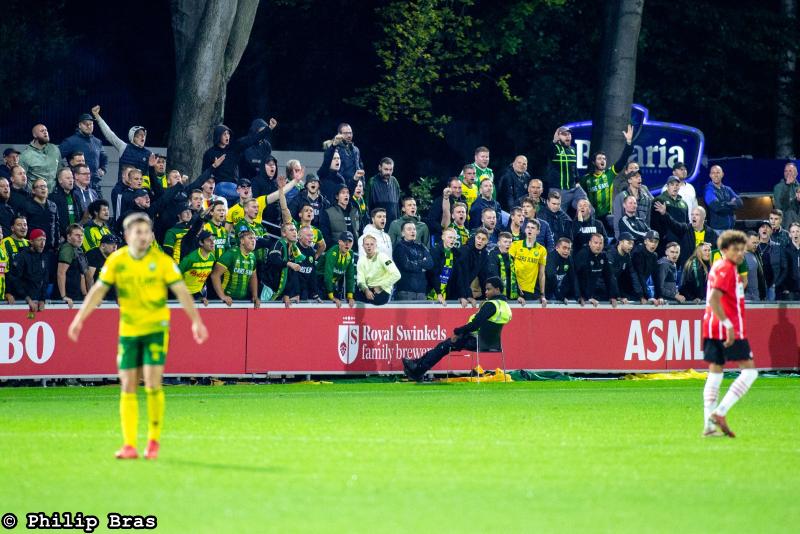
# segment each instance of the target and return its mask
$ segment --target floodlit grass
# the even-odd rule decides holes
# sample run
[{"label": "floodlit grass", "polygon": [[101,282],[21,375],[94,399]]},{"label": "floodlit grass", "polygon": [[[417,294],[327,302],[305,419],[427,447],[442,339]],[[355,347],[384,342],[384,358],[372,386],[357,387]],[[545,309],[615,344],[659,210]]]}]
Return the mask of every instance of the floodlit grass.
[{"label": "floodlit grass", "polygon": [[[0,445],[0,513],[15,512],[24,530],[25,512],[80,512],[99,516],[103,527],[107,512],[158,516],[158,531],[171,532],[582,531],[631,532],[757,532],[794,530],[800,522],[797,496],[800,492],[800,379],[760,379],[727,418],[738,437],[702,439],[702,381],[636,382],[554,382],[544,383],[417,385],[409,383],[208,387],[167,387],[167,418],[158,461],[114,461],[113,454],[120,444],[117,388],[0,388]],[[140,395],[140,447],[146,438],[144,395]]]}]

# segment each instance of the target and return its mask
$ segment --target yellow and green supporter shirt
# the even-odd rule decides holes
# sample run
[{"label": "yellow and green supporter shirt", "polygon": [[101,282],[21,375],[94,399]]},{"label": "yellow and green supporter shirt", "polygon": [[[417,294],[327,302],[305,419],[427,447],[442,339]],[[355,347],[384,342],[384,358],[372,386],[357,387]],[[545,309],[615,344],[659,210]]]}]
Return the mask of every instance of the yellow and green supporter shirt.
[{"label": "yellow and green supporter shirt", "polygon": [[[228,210],[226,217],[226,222],[234,227],[235,227],[238,222],[244,219],[244,207],[239,203],[237,203]],[[265,195],[256,197],[258,208],[258,212],[254,220],[255,223],[261,225],[263,212],[267,205],[267,199]]]},{"label": "yellow and green supporter shirt", "polygon": [[248,300],[251,298],[250,291],[250,279],[254,275],[256,266],[256,258],[254,253],[243,255],[240,248],[236,247],[227,250],[218,261],[226,268],[222,281],[223,292],[235,300]]},{"label": "yellow and green supporter shirt", "polygon": [[[326,295],[332,300],[338,284],[344,279],[344,287],[347,298],[352,298],[355,286],[355,266],[351,250],[345,254],[341,254],[338,244],[328,250],[322,258],[324,263],[323,276],[323,281]],[[335,295],[338,299],[342,295]]]},{"label": "yellow and green supporter shirt", "polygon": [[111,234],[111,232],[107,225],[97,225],[94,221],[90,221],[84,228],[84,239],[82,247],[84,252],[88,252],[93,249],[98,247],[103,236]]},{"label": "yellow and green supporter shirt", "polygon": [[180,262],[179,267],[188,290],[193,295],[201,292],[207,281],[212,271],[216,260],[214,252],[205,254],[200,247],[185,256]]},{"label": "yellow and green supporter shirt", "polygon": [[30,241],[26,239],[17,239],[12,236],[8,236],[1,241],[0,243],[7,256],[9,262],[13,259],[16,254],[22,250],[30,246]]},{"label": "yellow and green supporter shirt", "polygon": [[509,250],[509,254],[514,260],[517,281],[520,291],[532,293],[536,292],[539,272],[540,269],[544,269],[546,265],[547,255],[546,248],[537,242],[532,247],[528,247],[525,239],[513,242]]},{"label": "yellow and green supporter shirt", "polygon": [[182,274],[171,258],[162,252],[151,248],[140,258],[134,258],[128,246],[124,246],[108,256],[99,276],[99,281],[108,286],[112,286],[116,288],[120,310],[120,321],[119,334],[123,337],[141,336],[165,330],[169,327],[170,312],[167,306],[167,288],[176,283],[182,281]]},{"label": "yellow and green supporter shirt", "polygon": [[215,256],[220,259],[228,248],[230,248],[230,242],[229,233],[224,226],[216,226],[213,222],[209,221],[204,224],[203,229],[207,230],[214,236],[215,248]]},{"label": "yellow and green supporter shirt", "polygon": [[8,256],[4,248],[0,247],[0,299],[5,299],[6,287],[6,274],[8,271],[10,265],[10,261]]},{"label": "yellow and green supporter shirt", "polygon": [[181,244],[184,237],[188,232],[189,223],[179,223],[166,231],[163,246],[167,253],[171,248],[171,256],[176,263],[180,263],[181,259]]}]

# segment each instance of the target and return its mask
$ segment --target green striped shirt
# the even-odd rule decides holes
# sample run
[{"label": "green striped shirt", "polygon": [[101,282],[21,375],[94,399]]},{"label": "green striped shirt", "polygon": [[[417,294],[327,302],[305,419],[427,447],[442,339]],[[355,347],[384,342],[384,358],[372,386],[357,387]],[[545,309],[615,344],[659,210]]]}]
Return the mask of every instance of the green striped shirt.
[{"label": "green striped shirt", "polygon": [[251,253],[246,256],[242,255],[241,249],[238,247],[227,250],[222,256],[219,261],[226,269],[223,277],[222,284],[224,293],[234,299],[239,300],[245,300],[250,298],[249,291],[250,280],[255,271],[256,261],[255,254]]},{"label": "green striped shirt", "polygon": [[611,213],[613,196],[613,183],[615,174],[612,169],[607,169],[599,174],[592,173],[584,175],[581,180],[581,185],[587,194],[588,198],[595,210],[595,215],[598,219]]}]

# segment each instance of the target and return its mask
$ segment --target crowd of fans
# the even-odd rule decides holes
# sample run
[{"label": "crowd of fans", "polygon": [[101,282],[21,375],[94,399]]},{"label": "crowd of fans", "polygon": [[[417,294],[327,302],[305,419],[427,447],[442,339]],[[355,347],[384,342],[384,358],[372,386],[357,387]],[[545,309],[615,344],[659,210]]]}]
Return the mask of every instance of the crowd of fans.
[{"label": "crowd of fans", "polygon": [[[633,128],[623,133],[626,143],[621,154],[593,153],[588,174],[579,175],[570,129],[558,127],[541,173],[531,177],[526,156],[518,156],[497,174],[490,167],[490,149],[478,146],[473,160],[449,180],[426,214],[419,213],[416,199],[403,194],[390,157],[380,159],[374,175],[368,178],[350,124],[340,124],[334,137],[323,144],[324,160],[318,172],[308,172],[300,161],[288,160],[282,173],[269,140],[277,121],[256,119],[245,137],[236,138],[224,124],[213,129],[213,144],[204,154],[201,175],[191,178],[169,166],[166,156],[145,149],[147,130],[133,125],[124,141],[113,132],[96,107],[80,117],[75,133],[56,146],[43,123],[32,127],[33,140],[22,153],[6,148],[0,171],[0,293],[9,304],[24,300],[33,311],[43,310],[47,299],[73,304],[84,297],[107,259],[123,242],[121,224],[128,214],[144,212],[154,220],[155,244],[178,263],[188,287],[199,301],[252,302],[332,301],[338,306],[359,301],[378,306],[393,301],[458,301],[463,306],[476,305],[485,279],[497,275],[504,283],[505,297],[520,302],[630,303],[701,302],[705,297],[706,276],[719,253],[715,248],[718,233],[733,227],[743,200],[723,182],[723,168],[713,165],[701,196],[687,180],[686,165],[678,163],[661,191],[651,191],[643,184],[637,161],[631,161]],[[746,260],[740,267],[749,301],[800,300],[800,189],[796,164],[789,162],[774,190],[774,209],[749,237]],[[119,175],[108,200],[99,188],[108,161],[95,129],[120,152]]]}]

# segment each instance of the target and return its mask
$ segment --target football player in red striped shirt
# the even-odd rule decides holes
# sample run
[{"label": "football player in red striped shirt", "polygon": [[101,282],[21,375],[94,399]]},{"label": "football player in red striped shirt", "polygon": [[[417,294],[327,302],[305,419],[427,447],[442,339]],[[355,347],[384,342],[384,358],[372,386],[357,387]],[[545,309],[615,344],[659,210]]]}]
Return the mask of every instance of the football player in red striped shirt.
[{"label": "football player in red striped shirt", "polygon": [[[750,347],[745,335],[744,312],[744,289],[737,267],[743,260],[747,236],[742,232],[728,229],[719,236],[717,244],[723,256],[712,267],[708,275],[706,305],[702,326],[704,342],[704,358],[709,364],[709,371],[704,390],[704,418],[705,424],[703,436],[735,436],[728,426],[726,419],[727,412],[749,389],[758,376]],[[737,362],[741,370],[740,374],[732,384],[721,402],[717,404],[720,386],[723,378],[723,366],[728,360]]]}]

